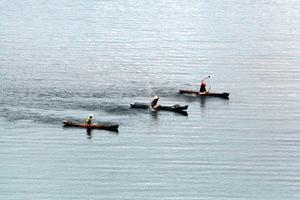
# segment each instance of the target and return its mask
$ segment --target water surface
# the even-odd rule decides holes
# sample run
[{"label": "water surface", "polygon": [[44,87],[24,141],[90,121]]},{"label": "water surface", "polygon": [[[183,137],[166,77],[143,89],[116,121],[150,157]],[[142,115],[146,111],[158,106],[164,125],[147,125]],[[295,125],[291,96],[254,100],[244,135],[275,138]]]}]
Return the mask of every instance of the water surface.
[{"label": "water surface", "polygon": [[[0,199],[210,199],[300,199],[300,138],[299,134],[300,104],[299,86],[300,77],[299,2],[282,0],[264,1],[249,0],[245,1],[179,1],[173,0],[135,1],[104,0],[22,1],[0,1],[0,149]],[[91,113],[95,114],[96,121],[116,122],[120,124],[119,134],[95,129],[89,136],[84,129],[62,128],[62,119],[83,119]],[[189,104],[189,117],[167,112],[152,113],[130,109],[129,104],[133,102],[149,102],[152,95],[160,95],[160,104]],[[177,93],[178,89],[197,89],[196,84],[207,75],[213,76],[208,82],[212,92],[230,92],[230,100],[214,99],[200,99],[181,96]]]}]

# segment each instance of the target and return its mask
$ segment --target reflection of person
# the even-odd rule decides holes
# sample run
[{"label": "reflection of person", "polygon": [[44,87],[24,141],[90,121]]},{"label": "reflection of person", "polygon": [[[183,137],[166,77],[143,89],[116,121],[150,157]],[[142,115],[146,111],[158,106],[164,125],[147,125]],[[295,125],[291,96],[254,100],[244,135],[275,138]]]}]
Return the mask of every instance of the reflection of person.
[{"label": "reflection of person", "polygon": [[88,118],[86,120],[87,125],[91,126],[90,125],[92,124],[92,120],[93,116],[91,113]]},{"label": "reflection of person", "polygon": [[158,102],[159,98],[158,96],[155,96],[152,101],[150,105],[151,109],[155,109],[159,107],[159,106]]},{"label": "reflection of person", "polygon": [[90,128],[85,129],[87,130],[87,139],[91,139],[92,137],[92,129]]},{"label": "reflection of person", "polygon": [[202,94],[206,93],[206,85],[205,80],[202,80],[201,83],[200,87],[200,91],[198,91]]}]

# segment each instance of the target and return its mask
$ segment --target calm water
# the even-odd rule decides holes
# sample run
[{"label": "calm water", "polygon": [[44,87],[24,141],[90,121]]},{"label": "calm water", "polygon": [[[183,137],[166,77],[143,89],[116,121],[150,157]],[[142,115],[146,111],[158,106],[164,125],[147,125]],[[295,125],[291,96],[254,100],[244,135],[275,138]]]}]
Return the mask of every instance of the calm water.
[{"label": "calm water", "polygon": [[[132,0],[125,1],[117,0],[69,0],[57,1],[19,0],[9,1],[1,0],[0,5],[0,101],[0,199],[129,199],[300,199],[300,193],[300,39],[300,2],[295,0],[248,1],[165,0],[142,1]],[[111,121],[120,123],[119,134],[94,129],[89,137],[84,129],[62,128],[62,119],[82,119],[92,112],[98,121]],[[148,102],[154,94],[161,96],[160,104],[189,104],[189,117],[163,111],[153,115],[146,111],[130,110],[128,105],[133,102]],[[231,92],[230,100],[187,98],[177,94],[178,89],[197,89],[196,83],[209,74],[213,78],[207,82],[215,92]]]}]

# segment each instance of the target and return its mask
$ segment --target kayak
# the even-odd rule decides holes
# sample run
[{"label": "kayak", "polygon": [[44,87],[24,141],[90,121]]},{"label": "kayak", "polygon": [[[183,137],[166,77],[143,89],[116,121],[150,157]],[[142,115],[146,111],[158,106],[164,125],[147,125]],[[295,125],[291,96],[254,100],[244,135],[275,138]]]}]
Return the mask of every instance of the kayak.
[{"label": "kayak", "polygon": [[[177,104],[176,105],[170,106],[159,106],[153,110],[157,111],[162,110],[168,111],[181,112],[185,112],[186,109],[187,111],[188,105],[182,106],[181,106]],[[150,105],[145,103],[133,103],[135,104],[130,104],[131,108],[150,109]]]},{"label": "kayak", "polygon": [[118,126],[120,125],[107,125],[98,123],[94,123],[89,125],[85,123],[78,121],[65,120],[63,121],[64,125],[64,126],[69,127],[78,127],[92,129],[100,129],[114,131],[118,131]]},{"label": "kayak", "polygon": [[179,90],[179,93],[182,94],[186,94],[203,97],[218,97],[226,99],[229,99],[229,93],[209,93],[211,92],[204,93],[200,93],[197,91],[183,90]]}]

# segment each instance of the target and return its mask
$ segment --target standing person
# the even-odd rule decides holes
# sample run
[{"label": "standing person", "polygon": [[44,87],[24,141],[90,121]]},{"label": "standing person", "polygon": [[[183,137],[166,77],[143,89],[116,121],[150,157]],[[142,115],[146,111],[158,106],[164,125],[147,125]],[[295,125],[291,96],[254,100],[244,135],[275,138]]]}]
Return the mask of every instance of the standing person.
[{"label": "standing person", "polygon": [[154,96],[154,97],[150,105],[151,110],[152,109],[155,109],[159,107],[159,106],[158,102],[159,98],[158,96]]},{"label": "standing person", "polygon": [[86,120],[87,125],[90,126],[91,126],[92,122],[93,118],[92,120],[93,116],[91,113],[88,118]]}]

